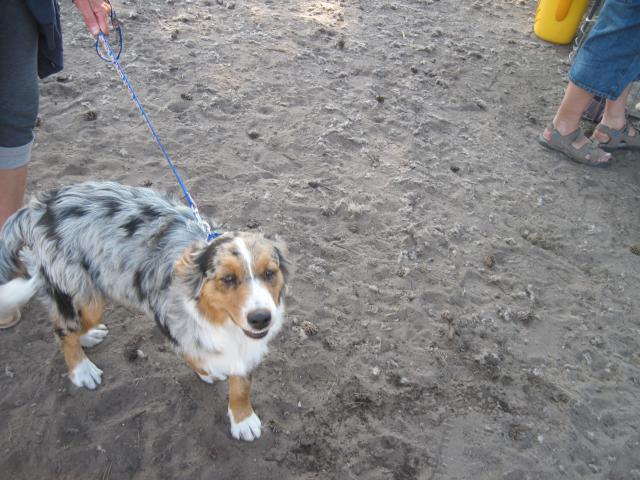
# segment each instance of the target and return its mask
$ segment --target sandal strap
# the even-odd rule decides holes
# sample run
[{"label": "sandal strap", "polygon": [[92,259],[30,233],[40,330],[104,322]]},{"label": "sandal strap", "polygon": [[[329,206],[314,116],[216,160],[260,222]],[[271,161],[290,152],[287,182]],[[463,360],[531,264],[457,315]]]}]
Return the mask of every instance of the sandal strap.
[{"label": "sandal strap", "polygon": [[548,128],[551,132],[551,136],[553,141],[563,145],[570,145],[583,136],[585,135],[581,127],[579,127],[574,131],[566,135],[562,135],[551,123]]},{"label": "sandal strap", "polygon": [[628,134],[628,123],[621,129],[614,129],[602,124],[597,124],[596,129],[605,134],[610,138],[607,142],[600,142],[601,144],[611,148],[615,148],[623,141],[623,137]]},{"label": "sandal strap", "polygon": [[609,138],[609,142],[600,142],[601,145],[612,149],[620,147],[620,143],[624,146],[636,148],[640,147],[640,132],[636,131],[635,135],[630,135],[630,123],[627,121],[622,129],[614,129],[602,124],[597,125],[596,129],[602,133],[606,134]]},{"label": "sandal strap", "polygon": [[629,124],[628,122],[620,129],[613,129],[613,128],[603,124],[599,124],[595,127],[602,132],[612,137],[619,137],[625,134],[628,134],[629,130]]},{"label": "sandal strap", "polygon": [[590,155],[590,160],[595,161],[599,150],[600,150],[598,143],[591,140],[589,142],[579,148],[576,149],[577,152],[586,157],[586,155]]}]

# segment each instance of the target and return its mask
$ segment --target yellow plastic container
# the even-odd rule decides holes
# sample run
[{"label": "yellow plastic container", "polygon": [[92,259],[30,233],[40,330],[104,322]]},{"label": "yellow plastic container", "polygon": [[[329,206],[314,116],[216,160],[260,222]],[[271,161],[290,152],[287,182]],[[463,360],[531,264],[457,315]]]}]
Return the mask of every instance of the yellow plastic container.
[{"label": "yellow plastic container", "polygon": [[588,6],[589,0],[540,0],[537,7],[534,25],[534,31],[537,36],[543,40],[558,44],[567,44],[571,42],[576,34],[582,18]]}]

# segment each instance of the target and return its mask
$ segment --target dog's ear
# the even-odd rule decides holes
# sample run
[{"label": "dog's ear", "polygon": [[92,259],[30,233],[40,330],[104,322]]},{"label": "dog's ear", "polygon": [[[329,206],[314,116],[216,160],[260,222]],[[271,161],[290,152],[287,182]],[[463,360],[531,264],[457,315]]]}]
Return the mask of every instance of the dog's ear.
[{"label": "dog's ear", "polygon": [[274,246],[281,270],[286,281],[289,274],[289,263],[288,259],[289,255],[288,247],[284,240],[280,236],[276,236],[272,242]]},{"label": "dog's ear", "polygon": [[181,257],[176,262],[174,268],[176,279],[180,281],[187,290],[187,294],[192,298],[197,298],[199,295],[206,278],[212,274],[212,269],[211,260],[215,250],[201,240],[186,249]]}]

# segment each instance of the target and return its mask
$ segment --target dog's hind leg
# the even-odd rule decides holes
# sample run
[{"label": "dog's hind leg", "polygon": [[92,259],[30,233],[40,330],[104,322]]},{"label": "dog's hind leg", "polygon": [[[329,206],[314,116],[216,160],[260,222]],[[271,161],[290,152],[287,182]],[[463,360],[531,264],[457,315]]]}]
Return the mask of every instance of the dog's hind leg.
[{"label": "dog's hind leg", "polygon": [[261,436],[261,422],[259,418],[253,410],[250,399],[250,393],[251,381],[250,377],[234,376],[229,376],[229,404],[228,413],[231,424],[231,433],[234,438],[249,441],[253,441]]},{"label": "dog's hind leg", "polygon": [[56,332],[61,341],[63,353],[68,370],[69,378],[73,384],[79,387],[85,387],[92,390],[96,388],[101,382],[102,371],[85,355],[80,342],[81,332],[64,331],[64,329],[58,329]]},{"label": "dog's hind leg", "polygon": [[101,382],[102,371],[86,356],[82,348],[80,341],[81,334],[78,332],[71,332],[62,338],[62,348],[70,379],[73,384],[79,387],[85,387],[91,390],[95,389]]},{"label": "dog's hind leg", "polygon": [[85,306],[80,308],[80,322],[82,329],[82,334],[80,338],[81,347],[90,348],[102,342],[108,333],[107,327],[101,323],[104,306],[104,302],[102,298],[98,298]]},{"label": "dog's hind leg", "polygon": [[102,371],[85,355],[83,348],[83,337],[86,341],[86,335],[96,329],[100,322],[102,311],[102,302],[88,304],[78,309],[80,316],[80,329],[70,329],[68,323],[57,312],[52,314],[55,332],[61,343],[61,347],[68,370],[69,378],[74,385],[94,390],[101,382]]}]

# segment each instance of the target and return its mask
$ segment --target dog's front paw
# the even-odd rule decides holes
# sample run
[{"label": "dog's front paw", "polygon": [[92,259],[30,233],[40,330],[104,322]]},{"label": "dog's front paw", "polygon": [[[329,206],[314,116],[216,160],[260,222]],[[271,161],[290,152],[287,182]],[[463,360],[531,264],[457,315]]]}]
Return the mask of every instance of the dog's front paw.
[{"label": "dog's front paw", "polygon": [[108,333],[107,327],[103,324],[99,324],[94,328],[88,331],[80,337],[80,342],[83,347],[89,348],[94,346],[102,342]]},{"label": "dog's front paw", "polygon": [[196,372],[200,379],[205,382],[211,384],[212,384],[216,381],[220,381],[228,379],[227,378],[227,376],[220,374],[204,374],[204,375],[198,372]]},{"label": "dog's front paw", "polygon": [[261,422],[258,416],[253,411],[250,416],[238,423],[236,423],[234,419],[233,414],[230,409],[228,413],[231,424],[231,434],[235,439],[239,440],[252,441],[258,439],[261,435]]},{"label": "dog's front paw", "polygon": [[101,382],[102,371],[92,362],[87,357],[79,363],[69,375],[71,382],[78,387],[84,387],[91,390],[95,389]]}]

